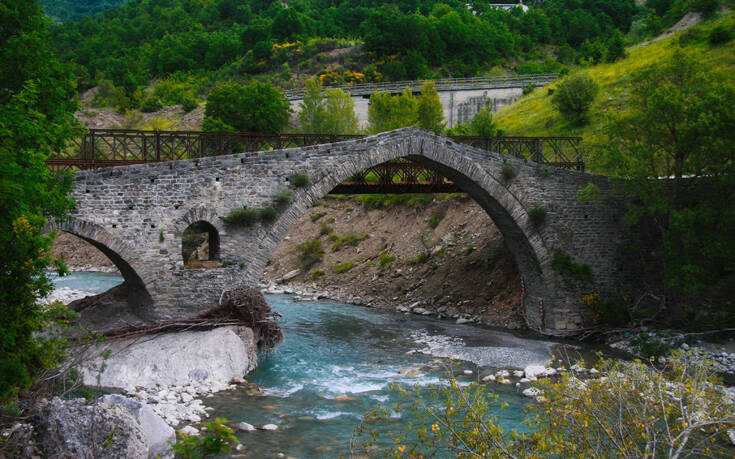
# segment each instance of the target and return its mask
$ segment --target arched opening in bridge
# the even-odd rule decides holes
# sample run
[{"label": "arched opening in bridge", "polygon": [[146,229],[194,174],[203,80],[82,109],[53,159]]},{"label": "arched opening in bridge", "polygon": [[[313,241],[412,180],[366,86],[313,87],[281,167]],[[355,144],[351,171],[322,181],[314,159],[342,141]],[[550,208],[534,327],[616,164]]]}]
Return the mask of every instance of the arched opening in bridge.
[{"label": "arched opening in bridge", "polygon": [[[480,187],[462,174],[424,157],[410,157],[373,166],[355,173],[322,198],[293,224],[272,255],[262,277],[262,281],[285,284],[289,282],[313,283],[316,288],[331,288],[360,298],[365,303],[390,306],[457,320],[479,322],[509,328],[518,328],[526,325],[520,262],[526,262],[525,268],[529,272],[536,269],[528,257],[525,236],[511,229],[515,224],[505,210]],[[509,243],[506,233],[516,240]]]},{"label": "arched opening in bridge", "polygon": [[217,230],[211,223],[201,220],[189,225],[182,234],[182,255],[185,267],[189,269],[216,268],[220,266],[219,259],[219,249],[220,245],[219,234]]},{"label": "arched opening in bridge", "polygon": [[53,247],[54,254],[62,258],[72,271],[70,275],[56,280],[57,288],[66,286],[58,300],[68,303],[74,311],[85,311],[85,325],[93,325],[101,329],[109,326],[134,323],[146,319],[148,315],[148,306],[153,302],[142,279],[128,261],[115,250],[105,243],[94,239],[92,235],[80,230],[86,227],[82,224],[75,227],[59,231]]}]

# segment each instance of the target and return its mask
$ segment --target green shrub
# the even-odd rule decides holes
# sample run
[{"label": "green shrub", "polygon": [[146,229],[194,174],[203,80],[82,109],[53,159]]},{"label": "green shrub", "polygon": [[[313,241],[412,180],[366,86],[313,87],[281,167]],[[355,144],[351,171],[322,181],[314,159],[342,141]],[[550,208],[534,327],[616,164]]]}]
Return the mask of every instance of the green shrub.
[{"label": "green shrub", "polygon": [[260,220],[267,222],[271,222],[275,220],[277,216],[277,212],[273,207],[269,206],[264,208],[259,211],[259,216]]},{"label": "green shrub", "polygon": [[180,102],[182,109],[186,114],[197,108],[199,105],[196,98],[191,94],[187,92],[181,98]]},{"label": "green shrub", "polygon": [[326,212],[316,212],[311,214],[311,221],[314,222],[315,222],[325,215],[326,215]]},{"label": "green shrub", "polygon": [[387,268],[396,260],[396,256],[387,252],[384,250],[379,253],[378,257],[379,265],[379,270],[383,270]]},{"label": "green shrub", "polygon": [[529,210],[529,215],[531,220],[533,224],[538,225],[544,222],[549,211],[543,206],[537,206]]},{"label": "green shrub", "polygon": [[431,229],[435,229],[444,217],[445,216],[444,212],[440,210],[436,210],[432,215],[430,219],[428,224]]},{"label": "green shrub", "polygon": [[523,95],[527,95],[532,93],[536,88],[535,86],[536,85],[530,84],[522,88]]},{"label": "green shrub", "polygon": [[162,103],[157,97],[153,96],[149,96],[142,102],[141,107],[141,111],[147,113],[155,112],[162,109],[163,107]]},{"label": "green shrub", "polygon": [[325,235],[330,234],[334,231],[333,227],[330,226],[325,223],[321,223],[319,235],[321,236]]},{"label": "green shrub", "polygon": [[337,251],[344,245],[349,245],[353,246],[358,244],[361,241],[367,238],[369,234],[363,234],[358,236],[351,232],[348,233],[348,234],[342,237],[338,237],[335,241],[331,248],[333,252]]},{"label": "green shrub", "polygon": [[170,443],[172,449],[176,454],[176,456],[188,459],[197,459],[231,451],[231,444],[238,442],[232,429],[224,424],[228,421],[222,418],[218,418],[213,422],[204,422],[207,434],[200,437],[178,433],[179,439],[178,443]]},{"label": "green shrub", "polygon": [[258,219],[258,213],[256,210],[245,207],[230,212],[230,214],[223,218],[224,222],[229,225],[244,227],[253,225]]},{"label": "green shrub", "polygon": [[287,190],[283,190],[276,195],[276,201],[278,205],[285,205],[291,202],[292,197],[292,193],[291,192]]},{"label": "green shrub", "polygon": [[338,274],[348,271],[353,268],[356,264],[352,262],[344,262],[344,263],[337,265],[334,267],[334,271]]},{"label": "green shrub", "polygon": [[309,182],[309,176],[304,173],[298,173],[300,174],[295,174],[290,177],[290,182],[294,187],[298,188],[302,188],[308,186]]},{"label": "green shrub", "polygon": [[316,280],[324,276],[325,274],[326,273],[322,270],[316,270],[312,272],[310,277],[311,277],[312,280]]},{"label": "green shrub", "polygon": [[709,43],[714,46],[722,45],[732,40],[733,36],[733,30],[723,25],[719,25],[710,31],[708,38]]},{"label": "green shrub", "polygon": [[565,118],[576,124],[581,125],[586,123],[589,110],[599,90],[597,83],[588,76],[581,74],[577,74],[565,78],[559,85],[552,98],[552,104],[561,114]]},{"label": "green shrub", "polygon": [[517,175],[517,171],[513,164],[510,161],[504,160],[502,168],[502,173],[503,177],[507,180],[509,180],[513,178]]},{"label": "green shrub", "polygon": [[598,187],[592,183],[588,183],[585,187],[577,191],[576,195],[579,202],[586,203],[590,203],[598,201],[602,198],[602,194]]},{"label": "green shrub", "polygon": [[558,250],[554,253],[551,265],[553,269],[561,275],[568,288],[579,289],[590,286],[593,282],[593,273],[591,267],[586,264],[577,263],[570,255]]},{"label": "green shrub", "polygon": [[430,255],[426,252],[421,252],[414,258],[406,260],[407,265],[408,264],[421,264],[428,260],[429,256]]},{"label": "green shrub", "polygon": [[299,254],[299,259],[302,263],[305,269],[308,269],[315,264],[322,260],[323,252],[321,243],[319,239],[313,239],[313,240],[305,242],[296,246],[296,249]]}]

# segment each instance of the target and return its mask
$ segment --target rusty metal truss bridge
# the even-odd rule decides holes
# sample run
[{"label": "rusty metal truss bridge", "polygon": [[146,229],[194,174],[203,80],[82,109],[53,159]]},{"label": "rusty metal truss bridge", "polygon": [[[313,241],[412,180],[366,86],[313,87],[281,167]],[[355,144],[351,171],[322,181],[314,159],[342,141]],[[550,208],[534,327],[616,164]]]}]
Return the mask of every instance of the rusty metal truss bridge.
[{"label": "rusty metal truss bridge", "polygon": [[[149,131],[114,129],[93,129],[74,140],[67,150],[56,153],[47,159],[47,163],[52,170],[80,170],[166,161],[190,159],[245,152],[267,151],[339,142],[364,137],[360,135],[298,134],[218,133],[191,131]],[[335,188],[334,193],[347,194],[382,193],[444,193],[461,191],[456,185],[430,168],[405,160],[397,160],[372,167],[350,178]],[[482,149],[552,166],[582,171],[585,167],[582,154],[580,137],[493,137],[451,136],[452,140]]]}]

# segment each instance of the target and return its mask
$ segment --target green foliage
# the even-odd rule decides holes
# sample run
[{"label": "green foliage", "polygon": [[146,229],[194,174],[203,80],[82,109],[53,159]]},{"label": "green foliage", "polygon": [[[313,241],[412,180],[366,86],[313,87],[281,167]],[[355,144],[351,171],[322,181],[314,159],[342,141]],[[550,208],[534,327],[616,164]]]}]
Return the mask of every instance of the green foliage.
[{"label": "green foliage", "polygon": [[345,262],[335,266],[334,269],[335,273],[340,274],[350,270],[351,269],[356,266],[356,264],[352,262]]},{"label": "green foliage", "polygon": [[378,269],[382,271],[383,270],[389,268],[394,261],[398,258],[393,254],[387,252],[384,250],[379,253],[378,257],[379,265]]},{"label": "green foliage", "polygon": [[425,193],[413,194],[367,194],[355,196],[351,199],[361,202],[366,210],[378,209],[401,205],[410,206],[421,206],[426,205],[434,201],[434,195]]},{"label": "green foliage", "polygon": [[312,280],[317,280],[325,275],[325,272],[322,270],[314,270],[311,274],[311,276],[310,276]]},{"label": "green foliage", "polygon": [[201,128],[207,131],[227,131],[273,133],[279,133],[288,125],[290,105],[277,88],[253,79],[247,86],[231,83],[215,87],[208,95],[205,110],[205,117]]},{"label": "green foliage", "polygon": [[469,123],[469,135],[484,137],[492,137],[496,136],[498,130],[493,118],[491,107],[485,106],[475,115]]},{"label": "green foliage", "polygon": [[189,459],[198,459],[231,451],[231,444],[237,444],[237,439],[232,429],[224,424],[228,421],[222,418],[218,418],[213,422],[205,422],[206,434],[200,437],[178,433],[179,441],[175,443],[171,443],[171,448],[178,457]]},{"label": "green foliage", "polygon": [[548,213],[548,209],[543,206],[536,206],[529,210],[529,216],[531,220],[535,225],[539,225],[544,222]]},{"label": "green foliage", "polygon": [[320,240],[315,238],[315,239],[303,243],[296,246],[296,249],[299,255],[299,258],[305,270],[322,260],[323,252],[322,246]]},{"label": "green foliage", "polygon": [[310,217],[312,222],[315,222],[325,215],[326,215],[326,212],[322,211],[320,212],[318,212],[312,213]]},{"label": "green foliage", "polygon": [[340,88],[329,88],[323,91],[319,79],[309,79],[306,83],[306,94],[301,104],[301,110],[299,114],[299,121],[303,132],[333,134],[355,134],[358,130],[358,123],[354,111],[354,100]]},{"label": "green foliage", "polygon": [[503,163],[502,169],[501,171],[504,179],[509,180],[513,178],[517,175],[517,171],[515,167],[512,162],[506,160],[505,159]]},{"label": "green foliage", "polygon": [[[366,413],[360,426],[356,429],[353,450],[356,454],[374,457],[479,457],[504,458],[593,457],[597,458],[640,457],[732,457],[732,447],[726,433],[735,423],[732,414],[732,406],[708,362],[691,353],[677,352],[658,369],[640,361],[628,362],[603,359],[596,364],[600,375],[583,380],[571,370],[562,370],[556,379],[544,378],[532,384],[541,402],[530,405],[524,426],[508,432],[500,426],[506,406],[488,385],[477,384],[463,385],[453,378],[424,390],[417,386],[410,390],[397,385],[391,387],[406,400],[393,406],[379,408]],[[402,430],[388,433],[380,427],[397,413],[409,421]]]},{"label": "green foliage", "polygon": [[599,90],[598,85],[589,77],[583,74],[579,73],[574,75],[567,77],[559,84],[554,93],[552,98],[552,102],[555,108],[567,119],[576,124],[585,124],[588,120],[587,118],[589,110]]},{"label": "green foliage", "polygon": [[145,99],[142,103],[140,108],[142,112],[146,113],[155,112],[162,109],[163,107],[162,103],[157,97],[153,96],[149,96],[149,97]]},{"label": "green foliage", "polygon": [[223,220],[226,224],[235,226],[244,227],[253,225],[257,221],[258,217],[258,212],[255,210],[250,208],[244,207],[245,208],[236,209],[231,212],[225,217],[223,217]]},{"label": "green foliage", "polygon": [[289,179],[291,185],[297,188],[303,188],[309,185],[309,178],[308,174],[304,173],[293,174]]},{"label": "green foliage", "polygon": [[63,353],[60,342],[37,331],[51,325],[62,316],[59,304],[45,306],[38,304],[38,299],[48,294],[53,287],[47,271],[53,265],[60,274],[66,272],[63,264],[51,255],[51,245],[54,234],[45,235],[41,232],[49,218],[63,220],[74,207],[74,202],[67,195],[72,187],[72,175],[52,174],[44,162],[52,151],[63,151],[78,128],[73,116],[75,108],[75,88],[70,67],[61,64],[48,47],[50,43],[46,28],[48,23],[37,3],[31,0],[14,0],[0,3],[0,63],[0,190],[0,246],[3,252],[0,264],[0,307],[2,314],[0,329],[0,402],[8,401],[18,390],[25,389],[39,372],[56,364]]},{"label": "green foliage", "polygon": [[[654,240],[654,254],[663,264],[666,283],[680,292],[691,293],[724,286],[735,269],[735,208],[731,205],[735,195],[735,151],[731,147],[735,142],[735,116],[731,102],[735,97],[735,89],[728,71],[715,70],[693,55],[679,51],[671,59],[645,68],[633,75],[635,83],[630,98],[630,110],[609,122],[605,129],[608,138],[600,166],[612,174],[625,179],[619,186],[636,197],[626,213],[627,221],[644,227],[649,246]],[[651,180],[650,177],[669,177],[665,180]]]},{"label": "green foliage", "polygon": [[591,286],[594,280],[592,269],[589,265],[576,262],[569,254],[557,250],[554,252],[551,265],[552,269],[560,274],[565,283],[568,288],[577,290]]},{"label": "green foliage", "polygon": [[322,223],[320,227],[319,235],[321,236],[325,235],[330,234],[334,231],[333,227],[330,226],[326,223]]},{"label": "green foliage", "polygon": [[708,39],[709,43],[714,46],[718,46],[727,43],[733,39],[733,29],[723,25],[719,25],[711,30],[709,34]]},{"label": "green foliage", "polygon": [[292,193],[288,190],[283,190],[277,194],[276,197],[276,201],[277,205],[282,206],[287,204],[291,202],[292,198]]},{"label": "green foliage", "polygon": [[346,245],[351,246],[355,246],[361,241],[365,239],[370,235],[366,234],[363,234],[359,236],[355,235],[353,232],[349,232],[348,234],[342,237],[337,237],[334,243],[331,247],[331,250],[334,252],[338,251],[341,247]]},{"label": "green foliage", "polygon": [[267,206],[259,211],[258,217],[263,221],[267,222],[271,222],[275,220],[277,216],[277,212],[276,209],[271,206]]},{"label": "green foliage", "polygon": [[426,252],[420,252],[416,257],[411,259],[407,259],[405,262],[408,264],[422,264],[428,260],[429,256],[430,255]]},{"label": "green foliage", "polygon": [[439,99],[439,95],[434,86],[434,82],[430,81],[423,84],[421,88],[421,94],[418,99],[417,110],[417,116],[418,126],[437,133],[441,133],[444,129],[445,125],[442,105]]},{"label": "green foliage", "polygon": [[578,201],[584,203],[589,203],[596,202],[600,201],[603,197],[601,192],[599,188],[594,184],[590,182],[583,188],[578,190],[576,194]]},{"label": "green foliage", "polygon": [[180,102],[182,109],[185,113],[188,113],[197,108],[198,108],[199,104],[195,96],[189,93],[185,93],[180,100]]},{"label": "green foliage", "polygon": [[436,229],[436,228],[443,219],[445,215],[443,211],[440,210],[436,210],[432,215],[429,220],[428,224],[431,229]]},{"label": "green foliage", "polygon": [[387,93],[375,93],[371,95],[368,112],[369,132],[374,133],[385,132],[403,127],[414,126],[418,125],[418,115],[419,102],[413,95],[412,91],[407,87],[399,96],[392,96]]}]

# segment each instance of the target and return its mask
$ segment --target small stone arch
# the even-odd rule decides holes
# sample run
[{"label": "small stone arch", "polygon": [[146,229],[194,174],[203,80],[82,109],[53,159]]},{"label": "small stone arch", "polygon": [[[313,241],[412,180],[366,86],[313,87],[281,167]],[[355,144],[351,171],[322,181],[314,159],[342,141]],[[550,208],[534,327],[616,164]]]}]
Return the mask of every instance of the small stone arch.
[{"label": "small stone arch", "polygon": [[[384,139],[390,135],[382,134],[383,141],[374,145],[364,143],[359,146],[361,154],[352,156],[350,160],[321,174],[306,189],[296,191],[293,202],[272,227],[270,237],[274,242],[273,249],[297,220],[311,206],[346,179],[361,171],[397,158],[405,158],[436,170],[462,188],[485,210],[498,227],[515,258],[524,283],[523,310],[528,326],[542,332],[545,328],[543,298],[555,297],[555,291],[547,282],[553,275],[550,266],[550,251],[538,231],[534,226],[527,210],[519,198],[513,194],[501,177],[502,162],[509,161],[520,167],[523,161],[496,154],[499,167],[498,172],[482,169],[472,158],[475,148],[462,146],[421,129],[403,129],[399,139]],[[494,155],[483,150],[482,155]],[[414,131],[411,135],[405,135],[408,130]]]},{"label": "small stone arch", "polygon": [[[182,233],[182,256],[186,268],[187,263],[195,260],[199,261],[216,262],[220,260],[220,240],[218,230],[210,223],[203,220],[199,220],[189,225]],[[206,250],[203,251],[200,247],[206,241]],[[194,235],[205,235],[200,240]],[[195,239],[189,242],[190,237]]]},{"label": "small stone arch", "polygon": [[144,271],[142,266],[138,266],[135,251],[125,242],[113,236],[98,224],[78,219],[74,219],[60,224],[52,224],[48,225],[48,230],[62,231],[73,235],[89,243],[100,251],[112,261],[124,279],[123,289],[129,303],[135,306],[135,310],[144,313],[144,307],[152,303]]},{"label": "small stone arch", "polygon": [[[187,211],[175,224],[175,235],[178,240],[182,266],[186,267],[187,257],[184,255],[187,250],[186,244],[184,240],[188,231],[194,230],[197,233],[203,233],[207,235],[208,247],[207,260],[201,260],[216,263],[221,260],[221,237],[227,234],[217,213],[209,209],[202,207],[195,207]],[[218,267],[213,265],[210,267]]]}]

